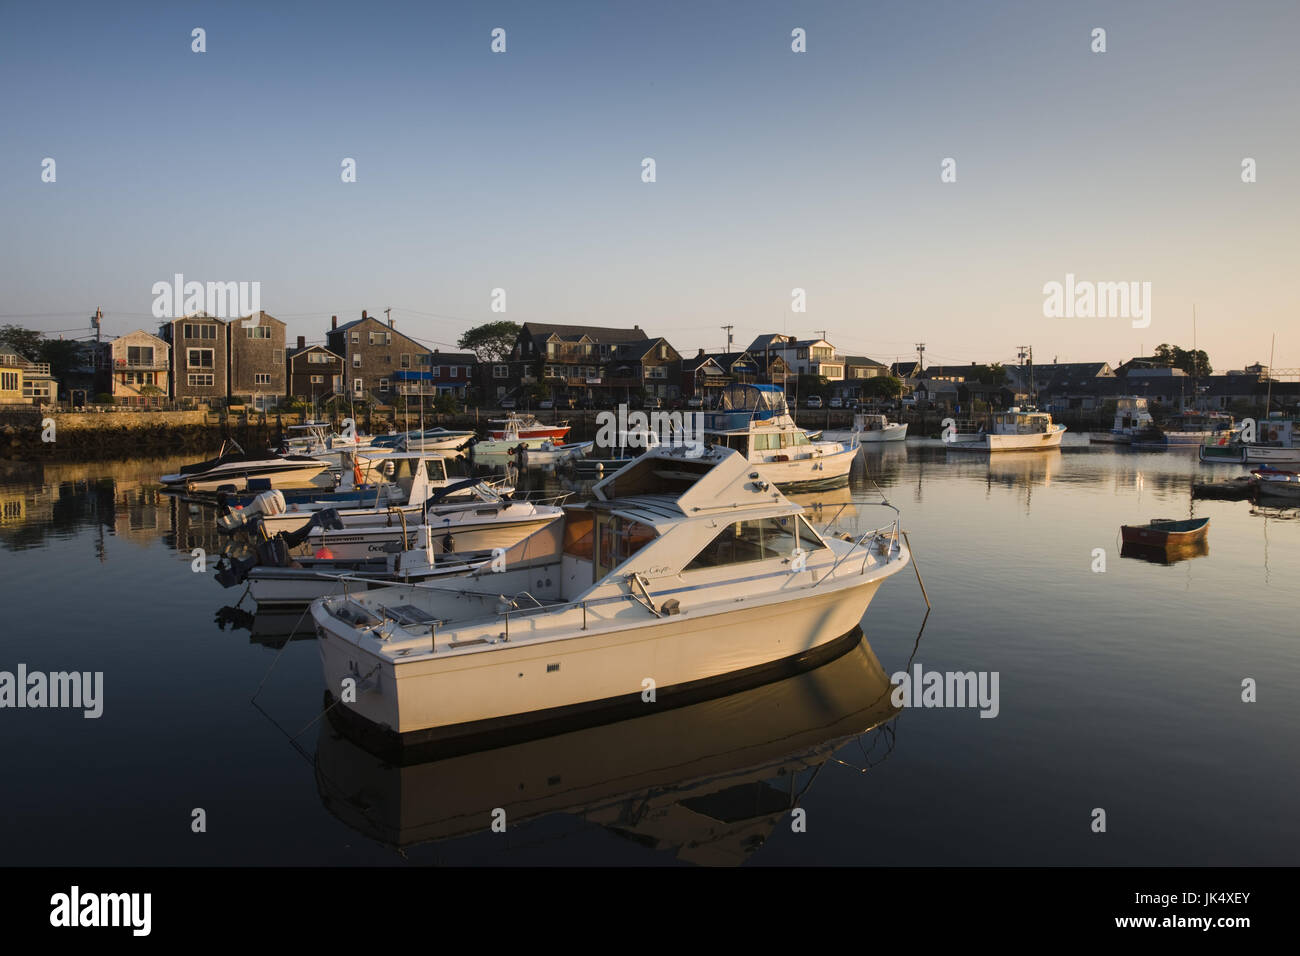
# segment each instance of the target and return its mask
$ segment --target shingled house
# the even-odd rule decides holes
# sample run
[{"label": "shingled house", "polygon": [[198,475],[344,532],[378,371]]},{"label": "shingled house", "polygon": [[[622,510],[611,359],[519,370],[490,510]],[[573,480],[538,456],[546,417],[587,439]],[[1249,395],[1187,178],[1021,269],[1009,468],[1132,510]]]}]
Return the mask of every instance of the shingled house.
[{"label": "shingled house", "polygon": [[532,323],[522,325],[509,361],[493,367],[490,380],[499,397],[541,381],[553,394],[599,403],[626,401],[643,393],[668,400],[679,395],[681,357],[663,337],[651,338],[636,324],[630,329]]},{"label": "shingled house", "polygon": [[356,399],[369,396],[383,403],[391,403],[400,393],[399,384],[406,387],[408,394],[419,394],[420,383],[431,380],[432,351],[415,340],[395,330],[392,320],[387,325],[363,311],[360,319],[339,326],[336,315],[331,320],[331,328],[326,337],[328,350],[342,357],[345,390]]},{"label": "shingled house", "polygon": [[160,328],[160,336],[170,349],[170,372],[171,394],[174,399],[189,399],[206,402],[224,401],[228,395],[228,364],[229,346],[226,323],[204,313],[196,313],[167,322]]},{"label": "shingled house", "polygon": [[232,400],[247,401],[260,410],[277,406],[286,393],[285,323],[262,311],[244,318],[231,320],[227,325],[229,340],[229,363],[228,390]]},{"label": "shingled house", "polygon": [[344,388],[343,367],[343,358],[321,345],[307,345],[304,336],[298,336],[296,347],[288,350],[286,360],[287,396],[315,402],[332,394],[342,393]]}]

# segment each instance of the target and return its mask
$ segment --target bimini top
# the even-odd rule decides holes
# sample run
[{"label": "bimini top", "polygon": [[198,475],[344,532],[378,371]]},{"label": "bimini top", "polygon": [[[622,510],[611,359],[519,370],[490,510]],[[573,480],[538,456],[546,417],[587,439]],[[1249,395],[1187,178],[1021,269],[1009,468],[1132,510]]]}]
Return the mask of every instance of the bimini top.
[{"label": "bimini top", "polygon": [[752,422],[783,418],[789,415],[784,389],[780,386],[770,385],[733,383],[722,389],[718,411],[705,415],[705,429],[711,431],[728,431],[748,428]]},{"label": "bimini top", "polygon": [[697,448],[660,446],[648,450],[628,465],[594,485],[592,490],[598,501],[612,503],[615,508],[647,512],[639,520],[656,527],[682,516],[690,517],[733,512],[761,505],[769,507],[782,502],[794,508],[781,493],[760,477],[745,457],[733,450],[718,446],[706,446],[696,454]]}]

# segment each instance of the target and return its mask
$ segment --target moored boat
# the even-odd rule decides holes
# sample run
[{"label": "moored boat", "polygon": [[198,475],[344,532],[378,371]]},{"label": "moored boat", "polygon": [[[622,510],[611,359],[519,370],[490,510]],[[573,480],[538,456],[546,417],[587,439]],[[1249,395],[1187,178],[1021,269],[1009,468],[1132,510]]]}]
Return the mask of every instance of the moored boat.
[{"label": "moored boat", "polygon": [[571,430],[568,422],[561,422],[551,425],[540,422],[534,415],[509,413],[505,419],[492,420],[491,424],[501,426],[488,429],[488,438],[494,441],[513,440],[517,441],[548,440],[558,443],[563,441]]},{"label": "moored boat", "polygon": [[1205,541],[1210,518],[1176,519],[1160,519],[1156,518],[1144,525],[1124,525],[1121,529],[1123,543],[1158,548],[1172,548],[1189,545],[1196,541]]},{"label": "moored boat", "polygon": [[1041,451],[1059,448],[1067,427],[1053,422],[1050,414],[1030,408],[1013,407],[1006,411],[994,413],[992,427],[974,436],[972,440],[948,442],[947,447],[952,450],[995,452],[1019,451]]},{"label": "moored boat", "polygon": [[1256,491],[1259,495],[1296,500],[1300,498],[1300,473],[1265,466],[1251,471]]},{"label": "moored boat", "polygon": [[[702,438],[714,444],[736,450],[754,467],[760,477],[782,489],[832,485],[846,482],[859,447],[855,439],[847,443],[814,439],[807,431],[797,426],[789,413],[784,391],[780,386],[735,383],[727,386],[721,393],[718,411],[705,413]],[[683,439],[689,444],[691,436],[686,434]]]},{"label": "moored boat", "polygon": [[777,491],[739,453],[712,446],[696,456],[678,447],[653,449],[595,486],[596,500],[566,508],[561,556],[543,566],[485,572],[419,587],[397,587],[319,600],[312,605],[327,688],[351,716],[382,735],[412,744],[528,728],[539,735],[575,715],[592,716],[641,700],[670,703],[677,695],[761,671],[835,641],[856,627],[878,587],[910,560],[898,522],[856,537],[817,533],[795,505]]},{"label": "moored boat", "polygon": [[226,440],[215,458],[205,461],[183,466],[178,473],[160,476],[160,482],[170,488],[199,492],[226,489],[245,490],[250,479],[265,479],[273,487],[307,483],[326,468],[325,462],[303,455],[282,455],[271,452],[247,454],[232,440]]}]

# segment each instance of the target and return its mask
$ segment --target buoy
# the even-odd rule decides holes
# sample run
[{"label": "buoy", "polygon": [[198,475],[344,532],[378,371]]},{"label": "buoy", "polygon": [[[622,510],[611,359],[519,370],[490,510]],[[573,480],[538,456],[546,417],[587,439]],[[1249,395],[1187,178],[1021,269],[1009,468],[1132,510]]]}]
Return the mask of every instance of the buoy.
[{"label": "buoy", "polygon": [[314,557],[318,559],[327,560],[334,560],[334,555],[327,547],[323,547],[315,553]]}]

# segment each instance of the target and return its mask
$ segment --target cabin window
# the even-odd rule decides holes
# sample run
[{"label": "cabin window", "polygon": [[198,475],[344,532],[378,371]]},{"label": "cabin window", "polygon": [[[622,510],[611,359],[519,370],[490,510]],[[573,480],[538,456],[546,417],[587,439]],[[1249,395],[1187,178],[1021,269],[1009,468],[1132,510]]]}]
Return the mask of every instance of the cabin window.
[{"label": "cabin window", "polygon": [[768,451],[777,449],[782,445],[781,438],[782,436],[778,433],[759,433],[753,435],[753,446],[756,451]]},{"label": "cabin window", "polygon": [[563,552],[567,555],[588,560],[593,559],[594,529],[594,515],[588,511],[568,511],[565,516]]},{"label": "cabin window", "polygon": [[795,550],[798,518],[792,515],[736,522],[723,529],[683,570],[689,571],[788,556]]},{"label": "cabin window", "polygon": [[447,480],[447,474],[443,458],[437,458],[435,459],[426,459],[425,464],[425,468],[426,478],[431,481],[443,481]]},{"label": "cabin window", "polygon": [[596,530],[596,569],[597,576],[607,573],[628,559],[656,536],[653,527],[615,515],[601,515]]}]

